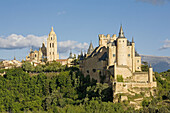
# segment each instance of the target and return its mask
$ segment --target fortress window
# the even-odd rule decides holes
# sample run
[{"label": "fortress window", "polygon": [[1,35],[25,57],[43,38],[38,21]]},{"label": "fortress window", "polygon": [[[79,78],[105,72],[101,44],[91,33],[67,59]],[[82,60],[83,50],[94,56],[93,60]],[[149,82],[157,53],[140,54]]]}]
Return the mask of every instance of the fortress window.
[{"label": "fortress window", "polygon": [[87,70],[87,73],[89,73],[89,70]]},{"label": "fortress window", "polygon": [[96,72],[96,69],[93,69],[93,72]]},{"label": "fortress window", "polygon": [[128,57],[130,57],[130,54],[128,54]]},{"label": "fortress window", "polygon": [[115,57],[115,54],[113,54],[113,57]]}]

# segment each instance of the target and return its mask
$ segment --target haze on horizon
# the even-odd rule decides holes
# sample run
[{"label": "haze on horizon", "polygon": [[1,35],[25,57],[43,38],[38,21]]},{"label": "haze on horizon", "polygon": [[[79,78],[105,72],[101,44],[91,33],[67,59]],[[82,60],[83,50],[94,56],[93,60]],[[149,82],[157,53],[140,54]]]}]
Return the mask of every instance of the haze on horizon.
[{"label": "haze on horizon", "polygon": [[0,59],[13,59],[14,55],[19,60],[24,59],[29,52],[30,47],[36,48],[40,47],[42,42],[46,40],[52,26],[54,27],[54,30],[57,36],[60,58],[67,58],[70,50],[77,54],[82,50],[87,52],[88,44],[92,41],[94,47],[98,46],[98,35],[101,34],[111,34],[111,35],[115,34],[118,36],[119,29],[121,24],[123,25],[123,29],[125,33],[126,38],[131,41],[132,37],[134,37],[136,49],[140,54],[158,56],[170,56],[170,33],[169,35],[170,27],[170,17],[169,13],[170,9],[170,0],[118,0],[120,1],[115,0],[111,1],[112,0],[92,0],[94,1],[86,0],[73,0],[67,0],[63,1],[55,0],[35,0],[37,1],[31,0],[27,1],[17,0],[14,1],[10,0],[6,0],[4,1],[0,1],[0,52]]}]

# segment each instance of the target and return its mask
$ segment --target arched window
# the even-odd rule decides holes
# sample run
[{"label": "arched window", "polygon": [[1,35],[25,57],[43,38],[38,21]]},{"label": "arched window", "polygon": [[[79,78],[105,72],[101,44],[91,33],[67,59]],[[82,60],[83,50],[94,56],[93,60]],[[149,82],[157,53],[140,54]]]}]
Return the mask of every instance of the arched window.
[{"label": "arched window", "polygon": [[51,42],[50,44],[50,49],[51,47]]},{"label": "arched window", "polygon": [[36,53],[35,56],[36,58]]},{"label": "arched window", "polygon": [[51,39],[52,41],[52,36]]},{"label": "arched window", "polygon": [[54,48],[54,43],[52,43],[52,47]]}]

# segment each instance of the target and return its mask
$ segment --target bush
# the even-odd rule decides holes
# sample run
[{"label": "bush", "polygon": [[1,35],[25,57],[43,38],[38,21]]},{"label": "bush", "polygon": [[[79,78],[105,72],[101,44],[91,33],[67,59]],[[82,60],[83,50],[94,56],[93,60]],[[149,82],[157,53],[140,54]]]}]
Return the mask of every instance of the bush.
[{"label": "bush", "polygon": [[123,78],[122,75],[117,75],[117,82],[123,82]]}]

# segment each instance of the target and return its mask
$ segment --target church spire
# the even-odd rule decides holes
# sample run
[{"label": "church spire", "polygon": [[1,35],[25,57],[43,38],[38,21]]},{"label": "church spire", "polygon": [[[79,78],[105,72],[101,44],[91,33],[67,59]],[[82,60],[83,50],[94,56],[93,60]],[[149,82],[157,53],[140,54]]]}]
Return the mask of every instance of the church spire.
[{"label": "church spire", "polygon": [[53,31],[53,25],[51,28],[51,31]]},{"label": "church spire", "polygon": [[119,33],[119,38],[125,38],[124,33],[122,27],[122,25],[121,25]]}]

